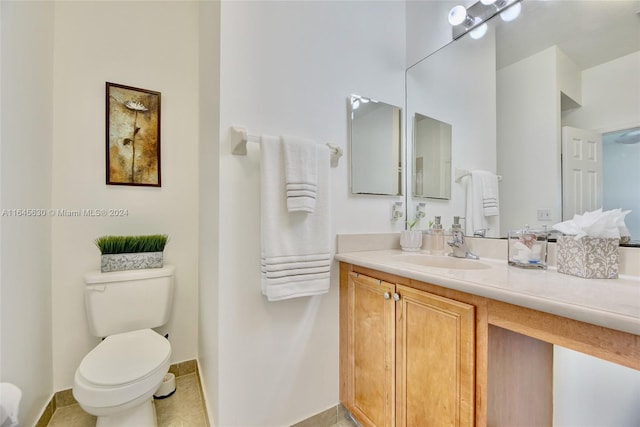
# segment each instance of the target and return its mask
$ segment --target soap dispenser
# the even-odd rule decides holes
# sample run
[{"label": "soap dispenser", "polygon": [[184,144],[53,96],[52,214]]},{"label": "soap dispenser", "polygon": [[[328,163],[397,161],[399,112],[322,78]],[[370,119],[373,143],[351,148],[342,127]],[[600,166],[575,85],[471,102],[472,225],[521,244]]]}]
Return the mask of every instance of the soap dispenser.
[{"label": "soap dispenser", "polygon": [[452,234],[457,231],[462,232],[462,226],[460,223],[460,217],[458,216],[454,216],[453,218],[453,222],[451,230]]},{"label": "soap dispenser", "polygon": [[430,238],[430,253],[433,255],[444,255],[444,232],[443,227],[441,223],[441,216],[435,216]]}]

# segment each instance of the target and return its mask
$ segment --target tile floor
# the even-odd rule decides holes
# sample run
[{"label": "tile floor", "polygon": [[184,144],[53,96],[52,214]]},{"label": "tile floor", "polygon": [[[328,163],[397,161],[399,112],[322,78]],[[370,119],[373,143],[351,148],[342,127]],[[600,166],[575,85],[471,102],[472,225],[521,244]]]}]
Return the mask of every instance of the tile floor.
[{"label": "tile floor", "polygon": [[332,427],[358,427],[358,424],[357,424],[353,421],[351,419],[347,418],[348,419],[343,419],[337,423],[331,426]]},{"label": "tile floor", "polygon": [[[158,427],[208,427],[199,381],[196,372],[176,377],[176,392],[168,398],[155,401],[158,423]],[[58,407],[50,421],[47,427],[96,427],[96,417],[86,413],[76,403],[68,406]],[[357,427],[356,423],[347,418],[340,421],[330,427]]]},{"label": "tile floor", "polygon": [[[205,415],[204,404],[201,394],[198,378],[196,373],[176,377],[176,392],[168,398],[155,401],[158,423],[158,427],[208,427],[208,422]],[[81,409],[77,403],[69,406],[59,407],[55,412],[47,427],[95,427],[97,418],[88,414]]]}]

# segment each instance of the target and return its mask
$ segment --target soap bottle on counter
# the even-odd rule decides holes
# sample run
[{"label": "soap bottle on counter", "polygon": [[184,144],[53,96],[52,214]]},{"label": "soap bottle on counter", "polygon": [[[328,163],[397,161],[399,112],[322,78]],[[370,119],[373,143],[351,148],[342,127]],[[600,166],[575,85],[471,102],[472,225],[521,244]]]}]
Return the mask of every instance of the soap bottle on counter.
[{"label": "soap bottle on counter", "polygon": [[440,216],[435,216],[434,223],[431,230],[430,237],[430,245],[429,250],[432,255],[444,255],[444,230],[442,225]]},{"label": "soap bottle on counter", "polygon": [[462,233],[464,234],[463,229],[462,231],[462,226],[460,223],[460,217],[458,216],[454,216],[453,219],[453,223],[451,229],[451,233],[453,236],[453,233],[457,231]]}]

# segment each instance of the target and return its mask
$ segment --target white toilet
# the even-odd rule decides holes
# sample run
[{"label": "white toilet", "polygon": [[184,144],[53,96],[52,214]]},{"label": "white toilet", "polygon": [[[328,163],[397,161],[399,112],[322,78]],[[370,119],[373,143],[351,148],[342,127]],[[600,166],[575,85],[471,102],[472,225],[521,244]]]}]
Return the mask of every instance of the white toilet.
[{"label": "white toilet", "polygon": [[172,299],[175,267],[166,266],[159,268],[103,273],[97,272],[85,274],[85,305],[90,331],[94,336],[106,338],[85,356],[75,374],[73,390],[74,397],[85,411],[98,417],[97,427],[125,426],[138,427],[157,426],[153,395],[161,384],[170,366],[171,345],[166,338],[151,329],[165,324],[169,317]]}]

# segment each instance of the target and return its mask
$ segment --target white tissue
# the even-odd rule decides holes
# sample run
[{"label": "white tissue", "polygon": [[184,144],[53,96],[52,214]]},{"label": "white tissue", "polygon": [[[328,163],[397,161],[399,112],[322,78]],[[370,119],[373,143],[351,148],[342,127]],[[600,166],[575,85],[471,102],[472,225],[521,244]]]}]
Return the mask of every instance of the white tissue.
[{"label": "white tissue", "polygon": [[18,426],[18,411],[22,393],[18,387],[10,383],[0,383],[0,427],[11,427]]},{"label": "white tissue", "polygon": [[630,234],[626,227],[624,221],[625,216],[632,211],[623,211],[620,209],[615,209],[603,212],[601,208],[597,210],[590,212],[586,212],[582,215],[574,215],[573,219],[553,225],[553,229],[557,230],[568,235],[575,235],[577,239],[586,236],[597,238],[619,238]]}]

